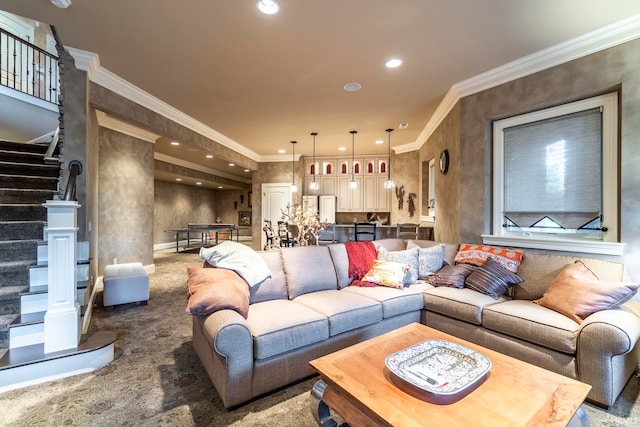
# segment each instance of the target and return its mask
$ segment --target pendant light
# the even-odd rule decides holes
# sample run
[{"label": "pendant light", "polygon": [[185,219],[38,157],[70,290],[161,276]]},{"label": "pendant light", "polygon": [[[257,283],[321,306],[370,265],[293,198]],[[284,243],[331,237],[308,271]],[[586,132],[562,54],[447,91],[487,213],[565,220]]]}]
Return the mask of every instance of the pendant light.
[{"label": "pendant light", "polygon": [[390,136],[393,129],[390,128],[385,130],[388,134],[388,161],[387,166],[388,178],[384,183],[384,188],[387,189],[391,189],[395,187],[395,183],[394,182],[390,177],[390,156],[391,152],[390,147]]},{"label": "pendant light", "polygon": [[312,132],[311,135],[313,138],[313,166],[312,181],[310,182],[309,189],[315,191],[319,190],[319,184],[316,180],[316,137],[318,133],[316,132]]},{"label": "pendant light", "polygon": [[351,170],[352,174],[351,181],[349,181],[349,186],[348,184],[349,189],[356,189],[358,188],[358,184],[354,177],[354,144],[355,134],[358,132],[355,130],[350,131],[350,132],[352,136],[352,155]]},{"label": "pendant light", "polygon": [[292,183],[290,187],[290,192],[294,193],[298,191],[297,187],[295,183],[295,145],[298,141],[291,141],[292,147]]}]

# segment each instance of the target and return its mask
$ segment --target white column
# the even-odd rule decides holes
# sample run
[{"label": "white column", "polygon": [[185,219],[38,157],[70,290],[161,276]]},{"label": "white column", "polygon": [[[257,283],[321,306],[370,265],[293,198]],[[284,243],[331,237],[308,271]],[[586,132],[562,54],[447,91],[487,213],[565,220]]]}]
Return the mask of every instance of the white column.
[{"label": "white column", "polygon": [[81,206],[75,201],[48,200],[44,205],[48,211],[47,227],[48,245],[48,308],[44,320],[44,353],[49,353],[77,348],[81,334],[80,319],[80,307],[76,299],[76,270],[77,216],[77,209]]}]

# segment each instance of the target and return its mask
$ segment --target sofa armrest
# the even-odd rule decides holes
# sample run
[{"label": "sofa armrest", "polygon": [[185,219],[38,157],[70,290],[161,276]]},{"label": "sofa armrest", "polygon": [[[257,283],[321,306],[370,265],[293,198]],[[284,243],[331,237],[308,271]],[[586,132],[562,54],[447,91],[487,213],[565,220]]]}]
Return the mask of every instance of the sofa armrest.
[{"label": "sofa armrest", "polygon": [[246,320],[234,310],[220,310],[208,316],[193,316],[193,346],[215,387],[227,408],[244,402],[252,398],[253,346],[253,339]]},{"label": "sofa armrest", "polygon": [[577,365],[579,379],[594,386],[588,398],[606,406],[612,405],[615,399],[626,383],[631,374],[638,366],[638,354],[640,350],[640,317],[624,305],[619,308],[597,312],[587,317],[581,325],[577,335]]}]

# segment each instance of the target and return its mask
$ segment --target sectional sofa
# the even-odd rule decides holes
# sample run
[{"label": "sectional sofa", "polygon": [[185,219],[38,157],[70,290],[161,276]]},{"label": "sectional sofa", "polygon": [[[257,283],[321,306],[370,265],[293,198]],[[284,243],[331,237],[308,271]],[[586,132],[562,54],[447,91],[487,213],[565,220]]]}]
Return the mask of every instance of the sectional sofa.
[{"label": "sectional sofa", "polygon": [[[625,277],[622,264],[589,258],[560,255],[526,253],[516,274],[525,280],[497,299],[471,289],[433,286],[426,282],[415,283],[402,289],[352,286],[348,276],[349,260],[344,243],[325,246],[306,246],[259,253],[271,272],[271,278],[251,288],[247,318],[232,309],[222,309],[205,316],[193,315],[193,346],[227,409],[239,405],[253,398],[314,374],[309,361],[326,354],[414,322],[421,322],[442,331],[592,385],[588,400],[605,408],[612,405],[637,367],[640,359],[640,302],[631,300],[616,308],[596,312],[579,323],[555,311],[532,302],[543,295],[548,285],[566,265],[579,259],[603,280],[621,281]],[[391,252],[405,251],[406,242],[398,239],[386,239],[373,242]],[[458,245],[445,245],[444,262],[453,265]],[[412,246],[428,247],[437,244],[431,241],[413,241]]]}]

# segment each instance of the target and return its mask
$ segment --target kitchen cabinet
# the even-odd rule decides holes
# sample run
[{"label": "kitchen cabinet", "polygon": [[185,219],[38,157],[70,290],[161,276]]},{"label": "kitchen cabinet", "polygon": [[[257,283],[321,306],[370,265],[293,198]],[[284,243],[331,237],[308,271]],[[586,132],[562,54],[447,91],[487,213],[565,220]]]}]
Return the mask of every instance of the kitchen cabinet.
[{"label": "kitchen cabinet", "polygon": [[351,176],[339,176],[337,182],[338,186],[337,199],[337,212],[348,212],[352,211],[357,212],[363,212],[363,184],[362,177],[356,175],[354,179],[358,184],[358,189],[353,189],[349,188],[349,183],[351,180]]},{"label": "kitchen cabinet", "polygon": [[363,193],[364,199],[363,203],[364,211],[369,212],[389,212],[391,204],[390,203],[392,189],[384,189],[384,182],[388,179],[386,175],[376,174],[378,175],[365,175],[363,178]]},{"label": "kitchen cabinet", "polygon": [[319,211],[319,218],[321,222],[335,223],[336,201],[336,196],[332,195],[322,195],[318,197]]}]

